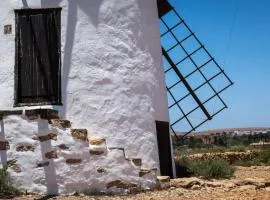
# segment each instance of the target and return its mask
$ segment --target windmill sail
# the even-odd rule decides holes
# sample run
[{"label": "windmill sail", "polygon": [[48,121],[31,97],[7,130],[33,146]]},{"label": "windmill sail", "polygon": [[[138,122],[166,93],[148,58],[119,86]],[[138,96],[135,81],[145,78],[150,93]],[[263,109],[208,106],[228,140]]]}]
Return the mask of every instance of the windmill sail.
[{"label": "windmill sail", "polygon": [[187,134],[195,130],[203,124],[228,107],[221,97],[221,93],[233,84],[233,83],[220,66],[200,41],[183,19],[171,5],[165,0],[158,0],[158,6],[160,21],[161,40],[163,59],[163,65],[165,74],[171,124],[170,127],[173,133],[177,136],[175,132],[181,132]]}]

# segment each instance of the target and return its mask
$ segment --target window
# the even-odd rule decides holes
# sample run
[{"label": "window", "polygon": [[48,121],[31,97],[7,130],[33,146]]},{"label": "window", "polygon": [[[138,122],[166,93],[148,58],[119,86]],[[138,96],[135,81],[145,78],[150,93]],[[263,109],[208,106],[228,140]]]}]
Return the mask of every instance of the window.
[{"label": "window", "polygon": [[16,22],[16,41],[15,72],[15,106],[40,105],[61,105],[61,8],[54,8],[52,9],[29,9],[15,10]]}]

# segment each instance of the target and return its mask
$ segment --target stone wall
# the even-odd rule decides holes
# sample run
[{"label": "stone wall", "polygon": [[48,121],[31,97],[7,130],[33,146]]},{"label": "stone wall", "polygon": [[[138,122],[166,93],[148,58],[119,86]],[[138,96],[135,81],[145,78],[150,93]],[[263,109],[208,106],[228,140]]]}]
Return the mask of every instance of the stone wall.
[{"label": "stone wall", "polygon": [[157,168],[147,168],[147,163],[140,158],[127,157],[124,147],[107,146],[106,138],[99,137],[85,129],[73,129],[71,121],[59,119],[57,111],[48,109],[38,109],[12,112],[4,111],[0,112],[2,116],[0,140],[0,165],[7,166],[14,185],[24,191],[48,194],[70,194],[76,192],[121,192],[131,190],[145,189],[155,187],[157,183],[156,178]]}]

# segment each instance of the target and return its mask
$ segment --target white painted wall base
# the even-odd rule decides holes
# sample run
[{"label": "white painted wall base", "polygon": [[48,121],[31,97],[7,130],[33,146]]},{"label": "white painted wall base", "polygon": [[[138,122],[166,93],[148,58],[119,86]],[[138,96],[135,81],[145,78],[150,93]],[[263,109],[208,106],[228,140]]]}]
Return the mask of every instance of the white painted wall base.
[{"label": "white painted wall base", "polygon": [[[75,192],[84,192],[88,193],[95,192],[113,193],[129,191],[131,189],[148,189],[156,186],[156,175],[157,170],[146,167],[149,164],[138,158],[127,157],[124,148],[108,146],[105,139],[99,138],[88,132],[89,141],[82,139],[82,134],[80,135],[81,139],[71,134],[71,128],[60,128],[53,124],[49,124],[47,120],[40,119],[32,120],[22,115],[11,115],[4,118],[1,123],[1,136],[0,141],[7,141],[9,145],[8,149],[0,151],[1,164],[7,166],[14,186],[22,190],[27,190],[29,192],[45,194],[71,194]],[[91,145],[91,141],[96,144]]]}]

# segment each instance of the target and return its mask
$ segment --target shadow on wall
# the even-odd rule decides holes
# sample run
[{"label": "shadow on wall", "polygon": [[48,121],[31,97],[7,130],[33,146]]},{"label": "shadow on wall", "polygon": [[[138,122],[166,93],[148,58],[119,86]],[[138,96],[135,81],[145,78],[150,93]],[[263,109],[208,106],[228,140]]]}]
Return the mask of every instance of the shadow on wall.
[{"label": "shadow on wall", "polygon": [[23,6],[23,7],[28,8],[29,7],[27,1],[28,0],[22,0]]},{"label": "shadow on wall", "polygon": [[[63,106],[60,108],[59,113],[62,118],[66,118],[67,100],[68,97],[67,94],[68,83],[69,79],[68,79],[71,67],[71,59],[73,51],[76,25],[78,17],[78,8],[82,11],[88,16],[90,23],[96,27],[98,26],[99,16],[99,9],[104,0],[68,0],[68,5],[67,24],[66,30],[66,35],[64,47],[62,70],[62,94]],[[44,167],[47,190],[48,194],[54,195],[59,193],[59,189],[58,187],[55,166],[53,159],[50,159],[50,164]],[[61,7],[62,0],[41,0],[41,8],[50,8]],[[41,143],[41,151],[43,163],[49,160],[44,155],[52,150],[51,141],[46,141]],[[43,135],[43,131],[49,129],[48,124],[41,120],[38,123],[38,133]],[[0,154],[2,163],[6,163],[7,159],[6,151],[0,152]],[[1,129],[0,138],[4,137],[4,126],[2,122]],[[22,3],[25,8],[29,7],[27,0],[22,0]]]},{"label": "shadow on wall", "polygon": [[[65,41],[63,58],[62,75],[62,99],[63,105],[60,109],[59,112],[61,117],[66,118],[67,106],[67,98],[68,79],[70,71],[71,65],[71,59],[73,51],[74,42],[76,25],[78,17],[78,9],[82,10],[89,18],[89,22],[96,27],[98,26],[99,16],[99,9],[101,5],[103,2],[103,0],[69,0],[68,3],[68,11],[67,22],[66,37]],[[44,7],[59,7],[62,0],[48,1],[50,0],[41,0],[41,6]]]},{"label": "shadow on wall", "polygon": [[[5,151],[1,151],[0,149],[0,156],[1,162],[3,166],[7,164],[7,151],[3,150]],[[4,122],[2,119],[0,123],[1,123],[0,137],[0,141],[5,141],[5,133],[4,126]]]},{"label": "shadow on wall", "polygon": [[[57,178],[56,174],[55,165],[53,159],[51,159],[49,160],[50,164],[49,165],[44,167],[46,184],[47,184],[47,194],[52,195],[56,195],[59,193],[58,189]],[[44,162],[48,162],[48,160],[45,155],[47,153],[51,151],[52,151],[51,139],[40,143],[41,147],[42,161]],[[39,120],[38,123],[38,135],[41,135],[45,133],[43,131],[47,130],[48,132],[49,130],[49,126],[47,121],[43,120]]]}]

